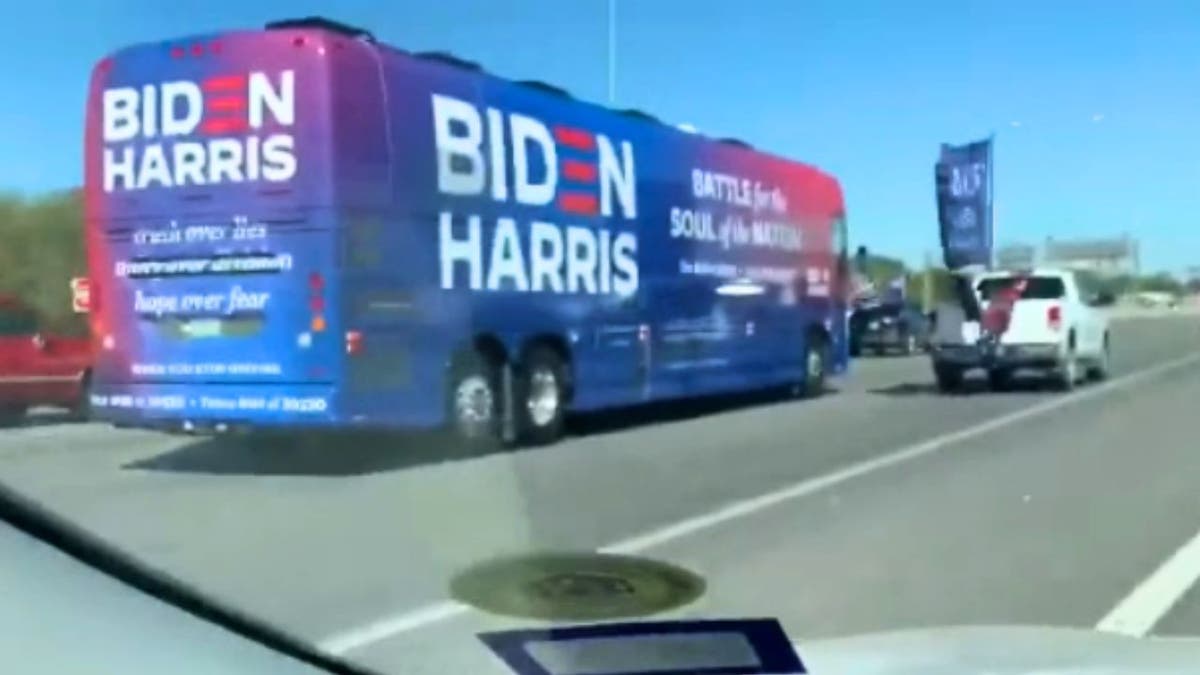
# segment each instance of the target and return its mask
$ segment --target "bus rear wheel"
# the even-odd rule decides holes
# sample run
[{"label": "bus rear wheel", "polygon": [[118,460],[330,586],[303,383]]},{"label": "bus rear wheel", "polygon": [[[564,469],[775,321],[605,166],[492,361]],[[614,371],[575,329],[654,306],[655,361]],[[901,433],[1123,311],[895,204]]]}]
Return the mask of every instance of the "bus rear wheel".
[{"label": "bus rear wheel", "polygon": [[806,398],[817,398],[825,393],[829,367],[829,344],[824,334],[814,331],[808,335],[803,356],[804,360],[804,380],[801,386],[801,395]]},{"label": "bus rear wheel", "polygon": [[500,440],[501,422],[501,401],[500,368],[481,353],[472,352],[459,357],[452,368],[448,391],[447,412],[454,431],[459,440],[476,447],[494,444]]},{"label": "bus rear wheel", "polygon": [[566,387],[566,367],[563,360],[555,350],[544,346],[534,346],[522,360],[517,384],[516,403],[521,440],[527,443],[536,445],[552,443],[560,438],[564,432],[567,394]]}]

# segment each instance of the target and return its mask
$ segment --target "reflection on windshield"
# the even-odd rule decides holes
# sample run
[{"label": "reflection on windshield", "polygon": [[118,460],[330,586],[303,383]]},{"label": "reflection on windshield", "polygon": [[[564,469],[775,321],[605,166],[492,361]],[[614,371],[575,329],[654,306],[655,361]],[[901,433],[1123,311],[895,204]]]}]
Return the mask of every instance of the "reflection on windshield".
[{"label": "reflection on windshield", "polygon": [[[481,636],[539,629],[767,618],[797,645],[907,629],[1002,625],[1066,626],[1139,638],[1200,633],[1193,408],[1200,280],[1191,214],[1198,140],[1190,124],[1199,14],[1189,6],[1039,7],[1038,31],[1007,5],[921,15],[886,7],[761,2],[750,12],[678,2],[513,0],[502,21],[480,0],[446,0],[447,6],[271,20],[226,2],[163,11],[145,2],[120,16],[96,6],[60,16],[34,2],[0,48],[13,68],[0,134],[0,482],[159,571],[328,653],[387,672],[508,672]],[[621,652],[602,644],[533,654],[567,672],[618,668]],[[690,635],[666,642],[700,652]]]}]

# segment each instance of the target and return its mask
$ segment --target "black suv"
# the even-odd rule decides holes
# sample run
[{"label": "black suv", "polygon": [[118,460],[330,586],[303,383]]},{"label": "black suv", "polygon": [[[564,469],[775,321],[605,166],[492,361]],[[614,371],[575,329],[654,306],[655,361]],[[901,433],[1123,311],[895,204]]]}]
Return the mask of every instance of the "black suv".
[{"label": "black suv", "polygon": [[931,330],[931,322],[918,306],[910,303],[888,303],[855,308],[851,316],[849,328],[851,354],[858,357],[865,349],[877,354],[894,351],[904,354],[914,354],[927,348]]}]

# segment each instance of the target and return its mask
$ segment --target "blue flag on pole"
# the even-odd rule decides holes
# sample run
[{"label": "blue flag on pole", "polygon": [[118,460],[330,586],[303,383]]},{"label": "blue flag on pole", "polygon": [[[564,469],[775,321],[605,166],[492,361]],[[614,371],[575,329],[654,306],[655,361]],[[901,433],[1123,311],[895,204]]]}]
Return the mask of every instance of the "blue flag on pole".
[{"label": "blue flag on pole", "polygon": [[940,237],[945,265],[952,270],[973,264],[991,267],[993,244],[992,177],[992,138],[960,146],[942,145],[940,158],[935,165],[935,181]]}]

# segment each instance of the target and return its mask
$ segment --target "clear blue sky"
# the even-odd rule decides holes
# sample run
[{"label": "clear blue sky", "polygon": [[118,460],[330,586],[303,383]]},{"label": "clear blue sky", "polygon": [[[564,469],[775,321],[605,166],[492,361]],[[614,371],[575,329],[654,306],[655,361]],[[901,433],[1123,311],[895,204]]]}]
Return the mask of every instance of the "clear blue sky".
[{"label": "clear blue sky", "polygon": [[[1131,232],[1142,238],[1144,265],[1175,271],[1200,259],[1200,2],[1155,0],[1143,3],[995,1],[903,2],[891,0],[618,0],[618,104],[647,110],[670,122],[689,122],[708,133],[741,137],[754,145],[820,165],[841,178],[848,196],[853,240],[914,262],[937,246],[931,167],[940,142],[963,142],[997,132],[998,241],[1040,243],[1045,236],[1103,236]],[[87,75],[94,60],[121,44],[259,24],[268,19],[317,13],[370,28],[383,40],[410,49],[445,49],[479,61],[496,74],[558,82],[583,99],[606,99],[607,0],[445,0],[429,1],[187,0],[172,2],[74,0],[70,3],[18,2],[8,9],[0,33],[5,97],[0,105],[0,189],[34,193],[78,184],[81,178],[82,112]]]}]

